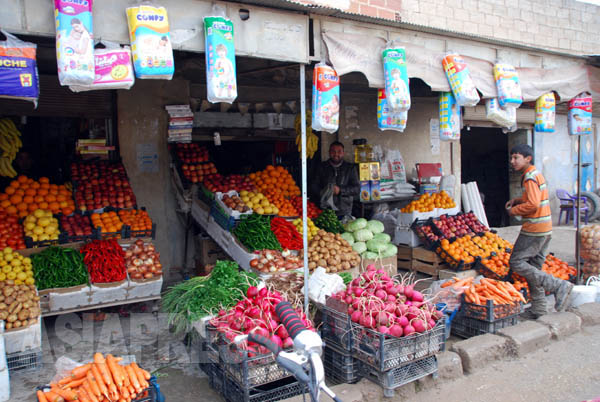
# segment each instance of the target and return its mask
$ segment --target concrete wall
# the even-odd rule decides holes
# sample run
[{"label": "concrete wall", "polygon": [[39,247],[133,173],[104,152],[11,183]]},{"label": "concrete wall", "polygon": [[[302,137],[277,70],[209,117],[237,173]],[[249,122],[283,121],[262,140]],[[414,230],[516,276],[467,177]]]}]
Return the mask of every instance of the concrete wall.
[{"label": "concrete wall", "polygon": [[[189,102],[189,82],[181,80],[137,80],[135,86],[130,91],[118,90],[118,132],[121,155],[129,176],[139,206],[146,206],[151,217],[157,225],[157,235],[156,246],[161,255],[161,260],[166,272],[165,280],[169,281],[172,274],[170,268],[183,266],[183,256],[184,229],[176,214],[177,205],[170,183],[169,158],[166,138],[167,114],[163,105]],[[149,144],[155,147],[158,153],[158,171],[154,173],[142,172],[138,164],[137,155],[139,144]]]},{"label": "concrete wall", "polygon": [[[350,6],[344,11],[363,15],[395,21],[407,22],[424,26],[458,32],[546,49],[575,54],[600,54],[600,6],[573,0],[350,0]],[[302,3],[318,3],[318,0],[297,0]]]}]

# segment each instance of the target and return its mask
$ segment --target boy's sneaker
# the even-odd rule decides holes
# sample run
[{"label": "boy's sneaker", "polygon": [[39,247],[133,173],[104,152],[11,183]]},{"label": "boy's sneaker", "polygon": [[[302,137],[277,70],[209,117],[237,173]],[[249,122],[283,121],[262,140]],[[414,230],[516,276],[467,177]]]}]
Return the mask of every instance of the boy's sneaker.
[{"label": "boy's sneaker", "polygon": [[536,320],[544,314],[536,314],[535,312],[531,311],[531,308],[529,308],[519,315],[519,318],[523,320]]},{"label": "boy's sneaker", "polygon": [[556,302],[555,303],[555,308],[557,312],[564,311],[568,306],[569,297],[571,293],[574,285],[566,281],[562,281],[560,286],[554,294]]}]

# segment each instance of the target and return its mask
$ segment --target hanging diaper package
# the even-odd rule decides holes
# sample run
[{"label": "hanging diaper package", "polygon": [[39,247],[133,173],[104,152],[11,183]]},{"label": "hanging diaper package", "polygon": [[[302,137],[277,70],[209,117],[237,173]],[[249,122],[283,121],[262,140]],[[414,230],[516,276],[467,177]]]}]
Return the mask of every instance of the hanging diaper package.
[{"label": "hanging diaper package", "polygon": [[388,100],[386,97],[385,89],[378,89],[377,112],[377,116],[378,128],[381,130],[392,130],[402,132],[406,129],[408,111],[396,111],[390,108]]},{"label": "hanging diaper package", "polygon": [[6,41],[0,41],[0,98],[5,98],[18,99],[32,101],[36,107],[39,94],[39,87],[38,74],[36,60],[36,46],[35,44],[22,41],[4,30],[0,30],[6,37]]},{"label": "hanging diaper package", "polygon": [[131,52],[128,46],[122,48],[118,45],[102,49],[94,49],[95,63],[95,79],[91,86],[70,86],[69,88],[74,92],[107,89],[130,89],[133,85],[135,80],[131,58]]},{"label": "hanging diaper package", "polygon": [[232,103],[237,97],[236,70],[235,57],[234,34],[233,23],[227,18],[218,16],[204,17],[205,47],[206,63],[207,85],[207,99],[213,103],[221,102]]},{"label": "hanging diaper package", "polygon": [[549,92],[540,96],[536,101],[535,110],[535,131],[540,132],[555,132],[555,97],[553,92]]},{"label": "hanging diaper package", "polygon": [[385,91],[388,107],[396,111],[406,111],[410,109],[411,103],[406,62],[406,54],[404,48],[387,48],[382,52],[385,83]]},{"label": "hanging diaper package", "polygon": [[442,64],[454,96],[459,106],[476,106],[480,99],[473,81],[470,75],[467,65],[461,56],[457,54],[447,54],[442,60]]},{"label": "hanging diaper package", "polygon": [[498,63],[493,65],[493,72],[498,94],[498,100],[501,107],[506,108],[512,107],[513,108],[518,108],[522,103],[522,95],[518,75],[516,69],[511,65],[502,63]]},{"label": "hanging diaper package", "polygon": [[461,112],[460,108],[451,92],[441,92],[439,98],[439,131],[440,139],[445,141],[458,140],[460,139],[461,124]]},{"label": "hanging diaper package", "polygon": [[143,79],[165,79],[170,80],[174,73],[174,61],[169,29],[167,10],[163,7],[157,7],[149,5],[140,5],[135,7],[131,7],[126,9],[133,62],[136,78]]},{"label": "hanging diaper package", "polygon": [[71,85],[91,85],[94,80],[94,51],[92,17],[92,0],[78,1],[54,0],[56,35],[56,47],[58,76],[60,84],[64,86]]},{"label": "hanging diaper package", "polygon": [[592,98],[591,94],[584,92],[569,101],[568,106],[568,124],[569,134],[574,135],[584,135],[592,133]]},{"label": "hanging diaper package", "polygon": [[516,124],[516,108],[509,108],[505,109],[500,107],[499,103],[497,98],[486,99],[486,118],[491,121],[503,127],[509,128]]},{"label": "hanging diaper package", "polygon": [[339,123],[340,97],[339,78],[336,72],[333,68],[322,62],[314,66],[313,77],[312,106],[312,129],[332,133],[338,130]]}]

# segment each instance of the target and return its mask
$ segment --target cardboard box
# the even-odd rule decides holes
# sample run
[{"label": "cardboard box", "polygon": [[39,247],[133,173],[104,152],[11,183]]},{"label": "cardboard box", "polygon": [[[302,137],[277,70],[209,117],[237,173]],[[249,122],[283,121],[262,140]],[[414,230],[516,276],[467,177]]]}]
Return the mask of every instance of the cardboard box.
[{"label": "cardboard box", "polygon": [[384,269],[390,277],[397,275],[398,271],[398,259],[396,255],[384,258],[379,258],[374,260],[366,259],[361,258],[361,264],[360,262],[359,272],[365,272],[368,265],[373,264],[379,269]]},{"label": "cardboard box", "polygon": [[370,173],[369,180],[381,180],[380,163],[378,162],[371,162],[370,165]]},{"label": "cardboard box", "polygon": [[380,164],[379,162],[363,162],[359,164],[359,181],[379,180],[381,179]]},{"label": "cardboard box", "polygon": [[371,200],[370,181],[366,180],[368,181],[360,181],[360,200],[363,201],[369,201]]},{"label": "cardboard box", "polygon": [[90,304],[100,304],[126,300],[129,283],[127,278],[121,281],[109,283],[94,283],[91,285],[90,298]]},{"label": "cardboard box", "polygon": [[371,200],[380,200],[381,198],[380,185],[380,181],[378,180],[371,180],[370,183],[370,196]]},{"label": "cardboard box", "polygon": [[128,300],[154,296],[158,296],[160,295],[163,283],[163,275],[159,275],[149,279],[142,279],[136,280],[129,278],[126,299]]}]

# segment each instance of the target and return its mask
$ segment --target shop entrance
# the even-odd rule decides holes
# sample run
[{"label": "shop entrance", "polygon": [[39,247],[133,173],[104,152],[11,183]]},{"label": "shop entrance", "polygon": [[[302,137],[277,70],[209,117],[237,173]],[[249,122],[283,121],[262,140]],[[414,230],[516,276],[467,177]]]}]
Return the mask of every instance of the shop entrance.
[{"label": "shop entrance", "polygon": [[509,197],[509,167],[508,163],[509,141],[508,137],[500,128],[484,127],[469,127],[462,130],[461,135],[461,169],[462,183],[476,181],[480,192],[489,224],[493,227],[500,227],[509,225],[508,216],[505,211],[504,206]]}]

